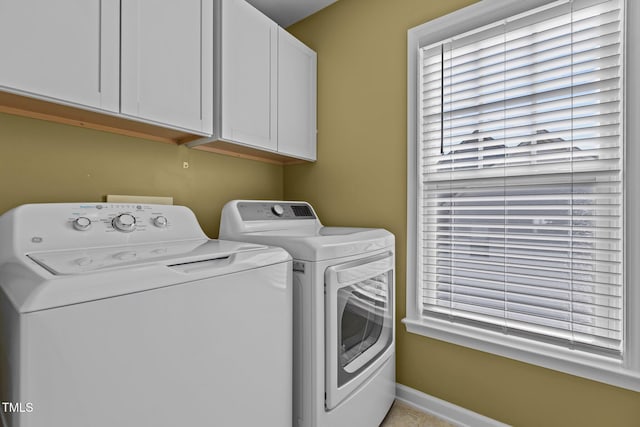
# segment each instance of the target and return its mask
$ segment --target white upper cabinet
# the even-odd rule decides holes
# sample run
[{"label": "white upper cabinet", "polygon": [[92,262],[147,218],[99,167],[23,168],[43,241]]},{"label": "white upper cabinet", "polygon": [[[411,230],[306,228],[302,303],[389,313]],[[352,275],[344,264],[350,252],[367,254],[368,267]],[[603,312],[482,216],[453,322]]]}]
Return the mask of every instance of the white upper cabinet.
[{"label": "white upper cabinet", "polygon": [[274,89],[277,84],[277,50],[278,26],[256,9],[244,1],[232,0],[222,0],[220,15],[221,34],[219,78],[221,96],[220,103],[220,138],[277,151],[277,95]]},{"label": "white upper cabinet", "polygon": [[57,0],[53,1],[31,0],[0,0],[0,89],[64,103],[70,103],[113,112],[118,112],[119,62],[119,0]]},{"label": "white upper cabinet", "polygon": [[122,0],[121,28],[121,114],[202,134],[211,134],[212,129],[213,5],[213,0]]},{"label": "white upper cabinet", "polygon": [[205,138],[190,142],[189,146],[214,151],[244,154],[254,158],[269,159],[286,163],[293,159],[316,160],[316,53],[288,33],[244,0],[216,0],[214,15],[214,114],[213,134],[211,138]]},{"label": "white upper cabinet", "polygon": [[0,0],[0,110],[40,117],[170,142],[188,142],[188,146],[280,163],[316,159],[316,54],[244,0]]},{"label": "white upper cabinet", "polygon": [[316,89],[317,85],[316,68],[317,58],[315,52],[284,30],[280,28],[278,42],[278,151],[283,154],[310,160],[316,160]]}]

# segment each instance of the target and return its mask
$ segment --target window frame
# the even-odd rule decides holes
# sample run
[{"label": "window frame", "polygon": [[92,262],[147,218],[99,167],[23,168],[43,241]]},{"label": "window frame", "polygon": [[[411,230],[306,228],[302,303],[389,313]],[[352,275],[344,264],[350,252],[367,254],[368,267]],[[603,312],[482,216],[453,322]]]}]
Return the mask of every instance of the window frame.
[{"label": "window frame", "polygon": [[[486,352],[635,391],[640,391],[640,310],[631,309],[640,306],[640,224],[640,188],[625,183],[640,183],[640,167],[623,167],[623,205],[625,222],[624,251],[624,356],[622,361],[598,355],[466,325],[452,323],[447,320],[423,317],[418,296],[421,282],[417,276],[419,257],[417,232],[418,228],[418,196],[420,174],[418,148],[419,102],[418,98],[419,48],[553,2],[555,0],[531,0],[520,2],[509,0],[484,0],[408,30],[407,56],[408,60],[407,93],[407,254],[406,316],[402,321],[409,332]],[[624,128],[623,161],[625,165],[634,165],[640,161],[640,143],[627,144],[640,139],[640,121],[632,119],[640,116],[640,81],[625,76],[640,76],[640,52],[632,43],[625,43],[623,81],[623,122]],[[624,0],[625,22],[640,22],[640,2]],[[625,40],[640,40],[640,28],[636,25],[625,24]]]}]

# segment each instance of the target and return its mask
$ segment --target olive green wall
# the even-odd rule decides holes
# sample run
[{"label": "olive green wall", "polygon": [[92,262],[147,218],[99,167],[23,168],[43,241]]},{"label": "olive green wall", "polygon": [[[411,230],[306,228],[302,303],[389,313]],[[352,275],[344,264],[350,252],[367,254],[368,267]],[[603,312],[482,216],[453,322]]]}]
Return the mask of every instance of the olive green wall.
[{"label": "olive green wall", "polygon": [[[193,210],[206,233],[211,237],[217,237],[222,206],[229,200],[236,198],[281,198],[283,190],[283,167],[249,160],[239,159],[168,144],[0,113],[0,213],[24,203],[90,201],[101,202],[107,194],[173,196],[174,204],[185,205]],[[183,161],[189,162],[189,169],[183,169]]]},{"label": "olive green wall", "polygon": [[397,236],[397,379],[400,383],[501,421],[517,426],[640,426],[640,394],[407,333],[400,321],[405,315],[406,214],[406,38],[408,29],[471,3],[470,0],[341,0],[288,29],[318,53],[318,160],[316,164],[284,167],[284,198],[308,200],[314,205],[325,224],[385,227]]}]

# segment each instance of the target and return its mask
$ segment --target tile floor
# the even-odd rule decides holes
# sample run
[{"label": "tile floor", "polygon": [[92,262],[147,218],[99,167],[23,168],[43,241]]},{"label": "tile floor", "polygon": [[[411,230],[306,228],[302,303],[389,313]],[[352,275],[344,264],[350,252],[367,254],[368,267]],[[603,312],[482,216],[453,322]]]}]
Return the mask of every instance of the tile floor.
[{"label": "tile floor", "polygon": [[383,421],[380,427],[455,427],[454,425],[429,414],[417,410],[402,403],[395,401],[389,412]]}]

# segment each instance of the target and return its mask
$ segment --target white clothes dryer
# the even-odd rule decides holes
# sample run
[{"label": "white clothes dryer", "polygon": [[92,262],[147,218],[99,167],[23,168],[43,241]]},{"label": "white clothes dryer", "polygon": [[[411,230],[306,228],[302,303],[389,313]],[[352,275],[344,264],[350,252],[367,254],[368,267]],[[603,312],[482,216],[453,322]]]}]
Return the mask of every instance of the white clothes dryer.
[{"label": "white clothes dryer", "polygon": [[89,203],[23,205],[0,216],[0,402],[0,419],[5,427],[222,426],[291,426],[292,402],[292,312],[291,257],[282,249],[253,244],[208,240],[190,209],[178,206]]},{"label": "white clothes dryer", "polygon": [[378,427],[395,399],[395,242],[393,234],[383,229],[324,227],[309,203],[299,202],[234,200],[223,207],[219,238],[281,246],[293,256],[294,316],[294,425],[304,427]]}]

